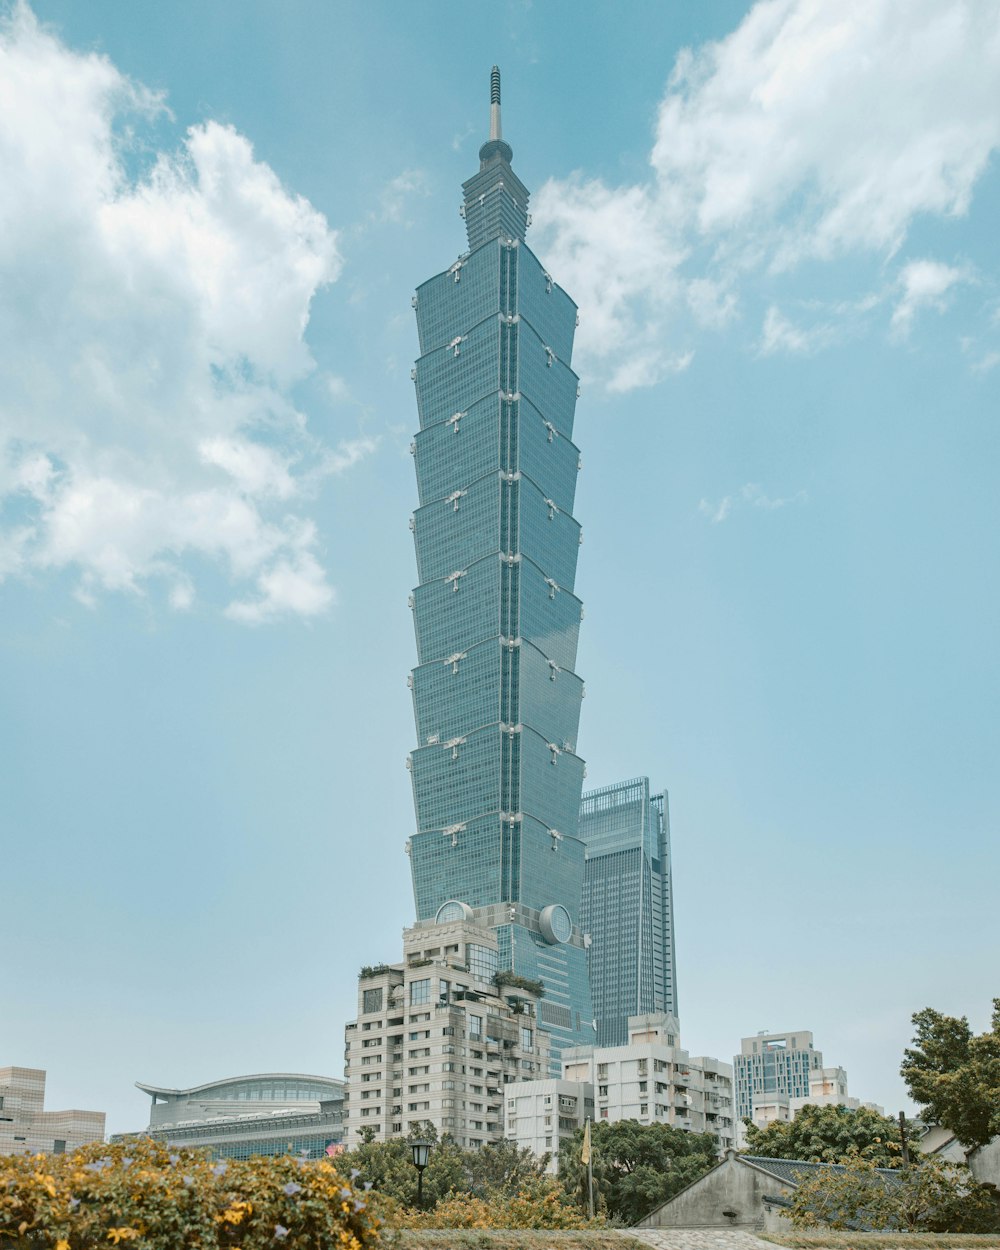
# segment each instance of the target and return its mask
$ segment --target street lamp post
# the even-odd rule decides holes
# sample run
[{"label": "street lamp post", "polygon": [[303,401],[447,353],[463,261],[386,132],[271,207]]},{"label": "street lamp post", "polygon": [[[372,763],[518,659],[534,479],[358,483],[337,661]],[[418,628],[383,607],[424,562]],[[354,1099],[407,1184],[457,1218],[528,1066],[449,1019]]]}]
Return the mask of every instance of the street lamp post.
[{"label": "street lamp post", "polygon": [[423,1173],[428,1163],[431,1146],[431,1142],[421,1139],[410,1141],[412,1162],[418,1173],[417,1198],[417,1208],[423,1210]]}]

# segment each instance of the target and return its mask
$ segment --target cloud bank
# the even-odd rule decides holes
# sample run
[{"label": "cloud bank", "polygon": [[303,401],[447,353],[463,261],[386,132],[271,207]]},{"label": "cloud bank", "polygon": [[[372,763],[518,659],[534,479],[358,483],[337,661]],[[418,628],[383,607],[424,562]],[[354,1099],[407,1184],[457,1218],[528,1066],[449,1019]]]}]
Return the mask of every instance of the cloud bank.
[{"label": "cloud bank", "polygon": [[152,137],[168,118],[162,98],[124,77],[106,57],[71,51],[19,4],[0,23],[0,329],[0,578],[68,569],[84,602],[93,603],[103,591],[146,593],[157,585],[177,611],[192,607],[206,572],[222,574],[230,588],[228,615],[254,623],[287,614],[312,617],[329,607],[333,593],[319,560],[316,528],[302,510],[321,478],[348,468],[373,447],[365,438],[329,449],[314,436],[290,397],[292,387],[315,367],[303,337],[314,295],[341,270],[336,233],[309,203],[289,192],[238,131],[211,121],[192,127],[175,150],[158,150]]},{"label": "cloud bank", "polygon": [[[738,28],[724,40],[679,54],[659,108],[647,181],[619,188],[579,175],[546,183],[535,198],[534,217],[545,256],[582,305],[579,350],[612,390],[656,382],[691,348],[679,323],[718,330],[739,312],[740,294],[752,275],[788,275],[808,261],[824,263],[853,254],[871,255],[880,265],[897,253],[918,216],[958,217],[966,213],[977,181],[1000,142],[1000,8],[991,0],[759,0]],[[773,308],[762,332],[764,350],[806,350],[809,346]]]}]

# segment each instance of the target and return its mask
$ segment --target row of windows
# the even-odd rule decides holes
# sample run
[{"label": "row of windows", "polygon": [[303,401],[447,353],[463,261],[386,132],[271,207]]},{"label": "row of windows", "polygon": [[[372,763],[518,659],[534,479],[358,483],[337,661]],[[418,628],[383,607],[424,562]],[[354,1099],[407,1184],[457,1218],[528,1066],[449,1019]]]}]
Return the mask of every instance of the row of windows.
[{"label": "row of windows", "polygon": [[420,583],[444,577],[496,551],[522,552],[564,589],[572,591],[581,537],[580,526],[568,511],[561,508],[542,487],[524,475],[513,480],[505,480],[495,471],[452,492],[448,497],[418,509],[412,520]]},{"label": "row of windows", "polygon": [[577,447],[554,418],[543,413],[525,396],[509,401],[500,390],[483,396],[463,410],[451,412],[444,419],[417,432],[412,446],[420,506],[443,505],[451,496],[486,476],[519,471],[538,485],[565,512],[572,513],[581,458]]}]

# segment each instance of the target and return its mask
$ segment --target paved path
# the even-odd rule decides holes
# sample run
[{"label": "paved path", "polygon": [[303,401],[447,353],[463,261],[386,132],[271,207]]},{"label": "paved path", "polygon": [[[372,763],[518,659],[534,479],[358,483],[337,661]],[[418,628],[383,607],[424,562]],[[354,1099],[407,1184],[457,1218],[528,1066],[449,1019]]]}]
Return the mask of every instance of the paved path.
[{"label": "paved path", "polygon": [[644,1229],[629,1229],[628,1235],[647,1244],[657,1250],[775,1250],[773,1243],[764,1241],[750,1232],[736,1230],[712,1229],[693,1230],[671,1229],[658,1230]]}]

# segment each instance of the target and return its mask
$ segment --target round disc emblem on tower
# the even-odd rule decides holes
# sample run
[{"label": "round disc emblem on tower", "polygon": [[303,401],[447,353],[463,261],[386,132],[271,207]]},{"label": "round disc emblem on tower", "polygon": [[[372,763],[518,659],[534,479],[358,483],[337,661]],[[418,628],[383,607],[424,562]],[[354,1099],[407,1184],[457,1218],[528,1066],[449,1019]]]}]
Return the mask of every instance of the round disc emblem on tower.
[{"label": "round disc emblem on tower", "polygon": [[570,913],[562,904],[550,904],[542,910],[539,920],[539,925],[542,936],[548,943],[553,945],[566,943],[571,939],[573,925]]}]

